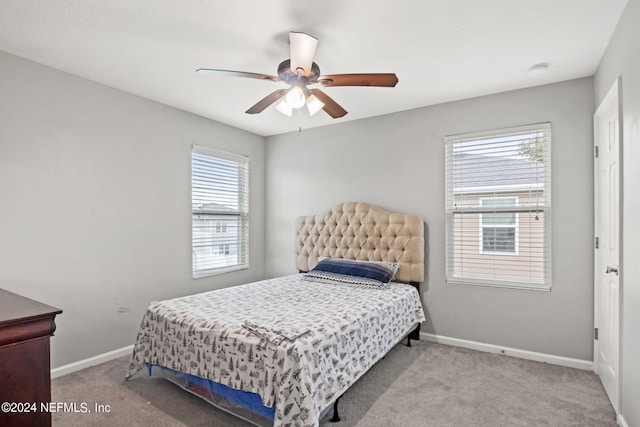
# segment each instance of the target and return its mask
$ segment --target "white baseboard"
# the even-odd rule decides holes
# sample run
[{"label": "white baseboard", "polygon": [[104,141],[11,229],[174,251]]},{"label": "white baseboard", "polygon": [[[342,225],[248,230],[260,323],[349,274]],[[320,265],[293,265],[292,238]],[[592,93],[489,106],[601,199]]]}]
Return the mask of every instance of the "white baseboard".
[{"label": "white baseboard", "polygon": [[133,345],[128,346],[108,352],[89,358],[58,367],[51,370],[51,379],[57,378],[83,369],[103,363],[107,362],[111,360],[131,354],[133,350]]},{"label": "white baseboard", "polygon": [[[473,341],[465,340],[421,332],[420,337],[428,341],[486,352],[505,355],[530,360],[585,370],[594,370],[593,361],[582,360],[528,351]],[[133,345],[124,347],[89,358],[58,367],[51,370],[51,378],[53,379],[93,366],[121,357],[131,354],[133,350]],[[619,424],[625,426],[624,418],[620,415],[619,420]]]},{"label": "white baseboard", "polygon": [[421,332],[420,337],[428,341],[454,346],[466,348],[491,353],[502,354],[504,355],[562,366],[593,371],[594,366],[592,361],[571,358],[546,354],[500,346],[484,343],[448,337],[429,333]]},{"label": "white baseboard", "polygon": [[623,427],[629,427],[626,421],[622,415],[618,415],[617,420],[618,424]]}]

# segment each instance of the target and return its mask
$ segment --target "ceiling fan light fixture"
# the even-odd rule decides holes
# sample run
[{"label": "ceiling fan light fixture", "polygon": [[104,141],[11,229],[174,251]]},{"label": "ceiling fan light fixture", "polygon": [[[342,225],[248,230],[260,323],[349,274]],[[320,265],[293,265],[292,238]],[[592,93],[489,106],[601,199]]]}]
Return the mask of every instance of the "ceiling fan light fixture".
[{"label": "ceiling fan light fixture", "polygon": [[285,97],[286,103],[292,108],[298,109],[305,105],[305,95],[300,87],[294,86],[287,93]]},{"label": "ceiling fan light fixture", "polygon": [[293,109],[291,107],[284,98],[281,102],[276,105],[276,109],[283,114],[289,117],[292,117],[292,113]]},{"label": "ceiling fan light fixture", "polygon": [[311,94],[306,100],[306,105],[309,112],[311,116],[312,116],[318,112],[318,111],[322,110],[325,105],[325,104],[318,99],[315,95]]}]

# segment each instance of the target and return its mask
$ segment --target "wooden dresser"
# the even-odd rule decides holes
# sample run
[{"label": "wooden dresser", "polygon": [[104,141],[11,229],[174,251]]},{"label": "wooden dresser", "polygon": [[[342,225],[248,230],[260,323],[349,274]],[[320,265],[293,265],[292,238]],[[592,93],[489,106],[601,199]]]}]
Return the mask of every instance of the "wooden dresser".
[{"label": "wooden dresser", "polygon": [[[0,405],[7,401],[14,407],[7,407],[6,403],[0,411],[0,425],[21,426],[51,426],[51,414],[47,411],[41,411],[41,402],[51,402],[50,361],[49,340],[56,328],[54,320],[56,315],[62,313],[60,309],[26,298],[0,288]],[[25,408],[24,404],[30,404],[30,408]],[[13,410],[19,412],[6,412]]]}]

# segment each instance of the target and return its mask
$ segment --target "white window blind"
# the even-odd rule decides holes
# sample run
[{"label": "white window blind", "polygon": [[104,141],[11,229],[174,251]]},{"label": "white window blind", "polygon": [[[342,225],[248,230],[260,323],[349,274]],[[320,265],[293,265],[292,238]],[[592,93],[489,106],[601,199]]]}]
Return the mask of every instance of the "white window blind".
[{"label": "white window blind", "polygon": [[487,132],[450,136],[445,138],[446,151],[446,282],[517,288],[551,290],[551,124],[545,123]]},{"label": "white window blind", "polygon": [[192,265],[194,278],[249,267],[249,158],[203,147],[194,146],[192,150]]}]

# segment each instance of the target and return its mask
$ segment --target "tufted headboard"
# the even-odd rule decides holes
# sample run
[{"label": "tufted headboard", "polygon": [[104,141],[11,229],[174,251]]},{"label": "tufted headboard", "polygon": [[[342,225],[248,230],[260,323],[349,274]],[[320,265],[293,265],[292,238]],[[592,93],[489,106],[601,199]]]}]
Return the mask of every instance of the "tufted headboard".
[{"label": "tufted headboard", "polygon": [[415,215],[408,215],[388,212],[377,207],[364,203],[347,202],[336,206],[328,212],[317,215],[299,217],[296,222],[297,235],[296,240],[297,268],[301,271],[308,271],[317,265],[319,257],[329,257],[368,261],[389,261],[401,264],[394,280],[402,282],[422,282],[424,278],[424,226],[422,218]]}]

